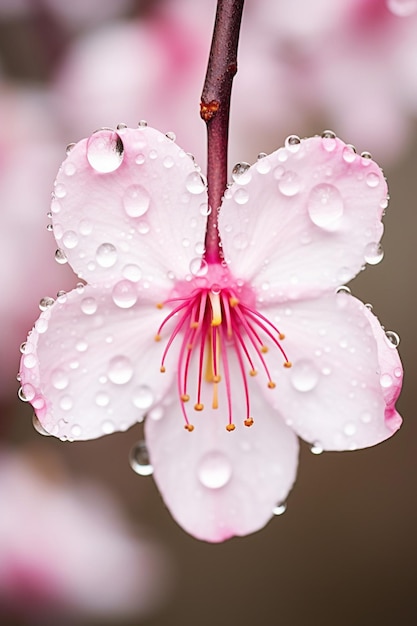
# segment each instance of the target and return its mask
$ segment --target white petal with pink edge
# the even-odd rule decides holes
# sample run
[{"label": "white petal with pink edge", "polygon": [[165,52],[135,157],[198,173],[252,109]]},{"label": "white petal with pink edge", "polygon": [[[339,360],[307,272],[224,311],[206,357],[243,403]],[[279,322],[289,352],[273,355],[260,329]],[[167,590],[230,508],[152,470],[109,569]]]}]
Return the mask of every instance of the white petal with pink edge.
[{"label": "white petal with pink edge", "polygon": [[65,302],[58,302],[41,314],[25,345],[20,367],[21,395],[32,404],[43,428],[49,433],[62,439],[83,440],[94,438],[117,431],[123,431],[141,419],[148,410],[162,398],[171,384],[174,368],[170,366],[163,375],[160,371],[161,352],[154,338],[161,320],[161,312],[155,307],[132,301],[129,307],[121,308],[115,301],[112,291],[85,286],[81,291],[75,290],[67,294]]},{"label": "white petal with pink edge", "polygon": [[312,298],[353,278],[366,262],[377,263],[379,252],[378,246],[383,230],[381,219],[387,196],[387,187],[382,171],[371,159],[360,156],[340,140],[330,134],[326,137],[315,137],[307,139],[289,138],[285,147],[261,159],[236,179],[235,183],[226,191],[219,217],[219,227],[225,256],[235,276],[251,283],[258,291],[264,301],[276,302],[308,296]]},{"label": "white petal with pink edge", "polygon": [[[236,419],[236,429],[229,433],[225,427],[227,423],[227,402],[223,387],[219,394],[219,409],[212,409],[208,403],[202,412],[194,412],[188,417],[195,427],[192,433],[184,430],[180,407],[174,402],[157,413],[157,419],[148,416],[145,425],[146,439],[156,482],[164,500],[175,520],[189,533],[200,539],[211,542],[221,542],[233,536],[241,536],[257,531],[267,523],[275,506],[284,502],[295,480],[298,461],[298,441],[296,435],[284,423],[279,414],[270,407],[260,393],[252,398],[253,413],[259,417],[251,428],[243,425],[246,414],[246,405],[239,378],[237,363],[231,363],[234,414]],[[203,395],[212,395],[211,386],[204,382]],[[191,372],[196,372],[196,363]]]},{"label": "white petal with pink edge", "polygon": [[400,392],[402,381],[402,367],[396,348],[386,336],[377,319],[359,300],[344,292],[311,301],[307,300],[294,303],[287,307],[271,307],[268,312],[270,318],[276,322],[286,337],[283,343],[292,365],[291,369],[283,369],[279,358],[274,363],[269,362],[272,377],[276,383],[276,389],[265,389],[265,396],[284,417],[287,424],[302,438],[325,450],[352,450],[374,445],[390,437],[401,425],[401,418],[395,409],[395,402]]},{"label": "white petal with pink edge", "polygon": [[167,292],[176,278],[182,279],[191,274],[190,266],[200,258],[203,250],[207,209],[207,198],[205,182],[191,158],[175,144],[173,140],[156,130],[145,126],[134,129],[101,129],[72,147],[56,178],[52,206],[53,231],[58,244],[65,254],[75,272],[90,284],[108,286],[123,278],[135,281],[144,297]]}]

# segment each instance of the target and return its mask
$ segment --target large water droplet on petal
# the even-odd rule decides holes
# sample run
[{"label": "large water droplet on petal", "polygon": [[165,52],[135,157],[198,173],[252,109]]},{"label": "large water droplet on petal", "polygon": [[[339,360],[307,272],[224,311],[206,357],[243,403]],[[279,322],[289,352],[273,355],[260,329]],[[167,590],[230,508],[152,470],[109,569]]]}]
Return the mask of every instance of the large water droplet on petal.
[{"label": "large water droplet on petal", "polygon": [[115,356],[110,360],[107,374],[110,381],[116,384],[120,385],[128,383],[131,379],[133,375],[133,370],[131,362],[129,358],[122,356]]},{"label": "large water droplet on petal", "polygon": [[148,450],[146,445],[144,441],[138,441],[132,448],[129,455],[129,462],[133,470],[138,474],[142,476],[150,476],[153,472],[153,468],[150,462]]},{"label": "large water droplet on petal", "polygon": [[291,135],[286,138],[285,143],[285,147],[288,151],[293,153],[298,152],[299,148],[300,148],[301,142],[300,138],[296,135]]},{"label": "large water droplet on petal", "polygon": [[60,368],[57,368],[52,371],[51,376],[51,382],[55,389],[62,390],[66,388],[69,384],[69,380],[68,376],[64,370]]},{"label": "large water droplet on petal", "polygon": [[87,143],[87,158],[92,168],[98,172],[103,173],[107,173],[115,171],[121,165],[124,155],[124,148],[122,140],[118,133],[110,129],[101,129],[92,134]]},{"label": "large water droplet on petal", "polygon": [[272,511],[273,515],[278,516],[284,514],[287,508],[287,507],[286,503],[280,503],[273,507]]},{"label": "large water droplet on petal", "polygon": [[342,197],[338,189],[334,186],[329,184],[324,183],[314,186],[310,192],[308,199],[307,208],[310,219],[315,225],[325,229],[333,230],[338,221],[343,215],[344,205]]},{"label": "large water droplet on petal", "polygon": [[116,248],[113,244],[109,243],[103,243],[97,248],[96,253],[96,258],[97,262],[101,267],[105,268],[109,268],[113,266],[116,262],[117,258],[117,252]]},{"label": "large water droplet on petal", "polygon": [[128,280],[122,280],[117,283],[113,288],[112,293],[112,298],[117,307],[124,308],[130,308],[136,303],[137,299],[137,293],[136,288],[134,284]]},{"label": "large water droplet on petal", "polygon": [[55,253],[55,258],[56,262],[60,264],[64,264],[68,262],[67,258],[65,254],[61,249],[57,249]]},{"label": "large water droplet on petal", "polygon": [[32,424],[35,430],[40,434],[44,436],[50,436],[50,433],[43,427],[35,413],[34,412],[32,419]]},{"label": "large water droplet on petal", "polygon": [[81,305],[80,305],[82,312],[86,314],[87,315],[93,315],[97,310],[97,302],[95,298],[93,297],[86,297],[81,301]]},{"label": "large water droplet on petal", "polygon": [[148,210],[150,203],[150,196],[147,190],[140,185],[130,185],[125,191],[123,197],[123,206],[128,216],[133,217],[139,217],[144,215]]},{"label": "large water droplet on petal", "polygon": [[66,248],[71,249],[75,248],[77,246],[78,242],[78,236],[76,232],[72,230],[69,230],[63,233],[62,241]]},{"label": "large water droplet on petal", "polygon": [[197,257],[193,259],[192,259],[190,263],[190,271],[192,275],[198,277],[206,275],[208,271],[208,266],[207,262],[203,259]]},{"label": "large water droplet on petal", "polygon": [[237,204],[242,205],[247,203],[249,198],[249,195],[247,190],[243,188],[238,188],[235,192],[233,196],[234,199]]},{"label": "large water droplet on petal", "polygon": [[385,333],[387,339],[389,343],[392,347],[396,348],[399,346],[400,342],[400,336],[394,331],[387,330]]},{"label": "large water droplet on petal", "polygon": [[316,386],[319,380],[319,373],[314,363],[308,360],[300,360],[293,364],[291,371],[291,382],[295,390],[302,392],[308,392],[313,390]]},{"label": "large water droplet on petal", "polygon": [[44,311],[51,307],[54,303],[55,301],[53,298],[49,297],[45,297],[41,299],[39,303],[39,309],[42,311]]},{"label": "large water droplet on petal", "polygon": [[197,470],[198,478],[203,486],[212,489],[218,489],[223,487],[230,481],[232,474],[232,468],[229,458],[222,452],[216,451],[212,451],[205,454],[200,461]]}]

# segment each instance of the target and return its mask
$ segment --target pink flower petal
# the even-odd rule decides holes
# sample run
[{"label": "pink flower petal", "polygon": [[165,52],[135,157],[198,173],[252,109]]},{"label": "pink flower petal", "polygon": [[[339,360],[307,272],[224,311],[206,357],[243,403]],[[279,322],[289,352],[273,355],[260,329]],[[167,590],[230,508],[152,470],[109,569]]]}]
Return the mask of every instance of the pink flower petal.
[{"label": "pink flower petal", "polygon": [[[271,517],[274,506],[284,502],[295,480],[298,458],[298,440],[291,430],[258,393],[251,398],[254,413],[260,417],[250,429],[243,425],[245,414],[245,402],[238,373],[238,363],[233,363],[231,369],[234,413],[236,418],[236,429],[232,432],[226,432],[227,416],[227,402],[223,384],[219,386],[219,410],[213,410],[208,402],[203,411],[188,415],[195,428],[191,433],[184,430],[179,407],[175,411],[172,404],[157,414],[158,420],[148,416],[145,426],[146,438],[154,471],[154,477],[165,502],[174,518],[186,531],[200,539],[212,542],[220,542],[236,535],[246,535],[263,527]],[[203,395],[213,396],[212,386],[204,382]]]},{"label": "pink flower petal", "polygon": [[52,204],[54,235],[76,273],[90,284],[111,286],[122,278],[136,281],[143,298],[147,293],[151,299],[163,299],[176,277],[184,279],[193,260],[201,256],[204,242],[207,200],[205,183],[194,163],[172,140],[156,130],[146,127],[135,129],[101,130],[75,145],[64,162],[56,179]]},{"label": "pink flower petal", "polygon": [[397,350],[386,336],[377,319],[361,302],[352,296],[341,293],[322,298],[318,301],[302,301],[286,308],[274,308],[274,318],[286,337],[283,343],[293,368],[283,371],[281,364],[271,364],[271,372],[277,388],[264,390],[273,406],[283,414],[287,424],[302,438],[326,450],[351,450],[374,445],[390,437],[401,426],[401,419],[395,409],[394,404],[400,392],[402,380],[402,369]]},{"label": "pink flower petal", "polygon": [[220,214],[219,225],[225,256],[234,275],[250,283],[261,293],[264,300],[273,302],[315,296],[346,282],[356,275],[367,259],[373,262],[383,230],[381,215],[386,204],[387,186],[381,170],[372,160],[357,155],[340,140],[330,136],[325,138],[315,137],[299,142],[298,138],[287,140],[285,147],[260,160],[238,178],[226,194]]},{"label": "pink flower petal", "polygon": [[[46,431],[62,439],[79,440],[94,438],[120,430],[125,430],[137,421],[141,421],[145,413],[164,396],[171,383],[171,374],[176,368],[170,365],[165,374],[160,373],[160,353],[155,342],[155,336],[161,321],[161,312],[156,308],[134,301],[134,283],[130,283],[130,306],[122,308],[111,290],[97,289],[88,286],[68,293],[65,302],[58,302],[41,314],[28,338],[21,361],[21,382],[23,395],[34,407],[38,418]],[[124,281],[124,288],[129,288],[128,282]]]}]

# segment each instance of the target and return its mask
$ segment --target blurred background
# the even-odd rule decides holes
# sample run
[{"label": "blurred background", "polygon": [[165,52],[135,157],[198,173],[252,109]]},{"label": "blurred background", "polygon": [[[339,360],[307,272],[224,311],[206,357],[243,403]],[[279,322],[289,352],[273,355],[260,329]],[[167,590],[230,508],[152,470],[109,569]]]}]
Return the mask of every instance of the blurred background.
[{"label": "blurred background", "polygon": [[359,151],[369,150],[387,175],[391,198],[385,219],[384,262],[361,273],[351,285],[354,295],[372,304],[384,327],[400,334],[406,382],[398,406],[406,422],[393,439],[366,451],[313,455],[303,443],[297,482],[284,512],[255,535],[212,546],[186,535],[173,521],[150,477],[137,476],[128,464],[128,452],[141,435],[141,426],[92,442],[70,444],[42,436],[33,428],[31,409],[17,400],[19,347],[39,313],[38,301],[76,284],[69,268],[54,261],[56,245],[46,226],[53,180],[68,143],[79,140],[101,126],[136,125],[141,118],[162,131],[175,131],[178,143],[205,167],[205,128],[199,117],[199,100],[205,73],[215,11],[215,0],[70,0],[0,0],[0,241],[1,315],[0,410],[0,624],[168,626],[179,624],[222,625],[341,626],[406,625],[416,623],[415,582],[417,534],[415,382],[413,366],[416,353],[414,271],[417,261],[416,237],[417,227],[417,0],[247,0],[242,26],[238,73],[233,90],[230,161],[255,161],[257,154],[278,148],[289,134],[312,135],[330,128]]}]

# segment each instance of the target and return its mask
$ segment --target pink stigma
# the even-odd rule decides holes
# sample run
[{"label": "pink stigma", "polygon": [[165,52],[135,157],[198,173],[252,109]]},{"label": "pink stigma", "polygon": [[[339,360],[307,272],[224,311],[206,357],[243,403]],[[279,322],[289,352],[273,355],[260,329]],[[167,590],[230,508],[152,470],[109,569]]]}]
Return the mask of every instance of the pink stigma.
[{"label": "pink stigma", "polygon": [[[284,367],[292,367],[281,345],[284,335],[264,316],[252,306],[253,297],[248,288],[236,286],[222,268],[219,276],[217,263],[210,266],[220,280],[216,283],[203,279],[180,284],[175,292],[184,291],[185,295],[168,299],[157,307],[169,304],[173,307],[160,326],[155,337],[155,341],[160,341],[169,322],[173,321],[174,325],[162,354],[160,372],[166,372],[165,359],[175,343],[179,343],[179,351],[177,364],[177,387],[186,429],[192,431],[195,427],[190,423],[187,413],[186,405],[193,396],[194,410],[203,412],[204,406],[202,394],[203,380],[212,385],[212,394],[211,401],[213,410],[219,408],[218,385],[225,385],[227,403],[228,421],[226,427],[228,431],[234,430],[232,392],[229,363],[231,351],[236,355],[244,390],[246,409],[245,426],[251,426],[255,420],[251,415],[248,376],[255,376],[258,372],[256,366],[260,367],[267,379],[267,386],[272,390],[276,385],[272,379],[264,357],[268,350],[265,341],[277,348],[284,360]],[[189,390],[189,373],[192,356],[197,356],[198,370],[197,385],[196,389]]]}]

